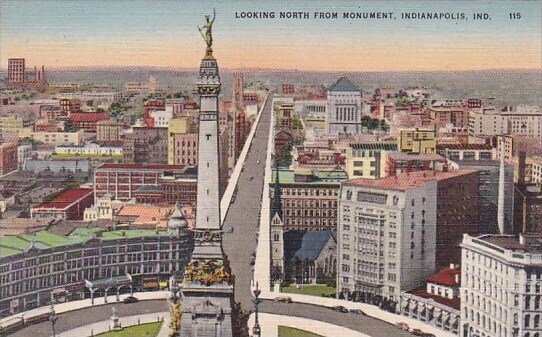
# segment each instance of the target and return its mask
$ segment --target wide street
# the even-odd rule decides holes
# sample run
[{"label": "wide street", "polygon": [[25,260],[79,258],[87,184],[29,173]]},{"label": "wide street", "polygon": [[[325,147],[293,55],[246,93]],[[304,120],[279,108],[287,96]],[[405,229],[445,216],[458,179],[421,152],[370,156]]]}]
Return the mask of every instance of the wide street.
[{"label": "wide street", "polygon": [[349,313],[341,313],[325,307],[308,304],[294,302],[289,304],[285,303],[279,303],[268,300],[263,300],[259,305],[259,311],[266,313],[273,314],[305,318],[336,325],[351,329],[368,335],[374,337],[390,337],[413,336],[413,335],[400,329],[393,325],[378,319],[368,316]]},{"label": "wide street", "polygon": [[[169,306],[165,300],[153,300],[149,301],[141,301],[137,303],[127,304],[119,303],[96,306],[59,314],[55,327],[57,333],[61,333],[65,331],[97,322],[109,320],[112,314],[112,308],[116,307],[118,316],[121,317],[169,311]],[[8,336],[19,337],[50,337],[52,334],[51,322],[47,321],[41,323],[35,324],[18,331]],[[86,337],[84,336],[76,336],[79,337]]]},{"label": "wide street", "polygon": [[268,141],[271,116],[273,95],[270,93],[255,131],[253,142],[248,153],[237,184],[237,190],[223,224],[224,231],[233,228],[233,232],[223,235],[223,249],[231,264],[232,273],[235,277],[235,301],[240,302],[243,310],[252,311],[253,307],[253,297],[250,286],[252,281],[251,260],[257,245],[257,236],[264,179],[264,174]]}]

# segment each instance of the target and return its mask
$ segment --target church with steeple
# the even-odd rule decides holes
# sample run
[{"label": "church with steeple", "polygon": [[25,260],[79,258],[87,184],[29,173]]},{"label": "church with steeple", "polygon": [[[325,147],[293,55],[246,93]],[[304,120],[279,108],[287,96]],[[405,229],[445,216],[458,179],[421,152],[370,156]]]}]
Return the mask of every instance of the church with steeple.
[{"label": "church with steeple", "polygon": [[279,168],[275,165],[275,182],[273,191],[270,216],[271,248],[271,274],[274,281],[278,280],[282,278],[285,272],[284,251],[284,232],[283,213],[281,199],[281,191],[279,179]]}]

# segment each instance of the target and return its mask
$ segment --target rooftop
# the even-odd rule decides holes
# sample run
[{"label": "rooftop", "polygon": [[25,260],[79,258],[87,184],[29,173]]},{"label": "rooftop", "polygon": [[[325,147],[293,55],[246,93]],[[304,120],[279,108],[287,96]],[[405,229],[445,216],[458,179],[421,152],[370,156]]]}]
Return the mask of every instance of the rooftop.
[{"label": "rooftop", "polygon": [[[279,182],[281,185],[286,184],[311,184],[315,185],[324,184],[330,184],[335,185],[346,180],[348,177],[347,173],[343,171],[314,171],[301,169],[297,170],[285,170],[279,169]],[[299,179],[300,176],[304,176],[309,179],[305,181],[301,181],[296,179],[296,175]],[[275,183],[276,175],[273,171],[273,179],[272,183]]]},{"label": "rooftop", "polygon": [[51,248],[73,244],[84,243],[96,236],[98,238],[102,240],[112,240],[122,238],[140,238],[154,236],[167,235],[166,231],[146,230],[119,230],[105,231],[99,228],[78,228],[66,236],[54,234],[45,230],[30,234],[0,237],[0,258],[22,253],[28,250],[32,245],[36,248],[41,249]]},{"label": "rooftop", "polygon": [[308,231],[303,234],[301,241],[301,245],[300,249],[295,252],[294,257],[301,261],[315,261],[318,257],[331,237],[336,238],[331,231],[327,230],[325,231]]},{"label": "rooftop", "polygon": [[460,299],[459,297],[452,299],[428,293],[425,286],[421,286],[421,287],[415,289],[408,292],[408,293],[427,299],[431,299],[438,303],[457,310],[460,310]]},{"label": "rooftop", "polygon": [[50,201],[46,201],[36,206],[32,207],[34,209],[46,208],[59,209],[63,209],[86,196],[93,194],[93,188],[75,188],[66,191],[57,196]]},{"label": "rooftop", "polygon": [[353,142],[348,145],[353,149],[370,150],[379,150],[396,151],[397,149],[397,144],[394,140],[393,142],[387,141],[378,141],[374,142]]},{"label": "rooftop", "polygon": [[422,153],[418,154],[414,153],[407,153],[400,151],[394,151],[387,154],[390,159],[398,160],[402,160],[406,161],[410,160],[423,161],[445,161],[444,157],[441,156],[436,154],[428,154]]},{"label": "rooftop", "polygon": [[359,88],[352,83],[347,77],[342,77],[338,79],[336,83],[332,85],[329,89],[330,92],[361,92]]},{"label": "rooftop", "polygon": [[495,148],[489,144],[478,144],[474,143],[472,144],[437,144],[436,148],[439,150],[449,149],[450,150],[492,150]]},{"label": "rooftop", "polygon": [[96,122],[109,119],[109,115],[106,113],[93,113],[88,112],[86,113],[73,113],[70,115],[70,119],[75,122]]},{"label": "rooftop", "polygon": [[105,170],[103,169],[116,170],[146,171],[151,170],[181,170],[185,167],[182,165],[172,165],[156,164],[152,165],[134,164],[108,163],[100,166],[95,170]]},{"label": "rooftop", "polygon": [[[461,284],[460,276],[461,278],[461,270],[458,268],[452,268],[448,267],[441,270],[437,273],[428,277],[426,282],[438,284],[450,287],[459,287]],[[457,275],[457,281],[455,280]]]},{"label": "rooftop", "polygon": [[477,172],[476,170],[454,170],[445,172],[430,170],[423,171],[418,171],[406,173],[402,173],[397,175],[378,179],[373,179],[359,178],[347,180],[344,185],[390,190],[407,190],[424,186],[428,181],[440,181]]},{"label": "rooftop", "polygon": [[525,253],[529,253],[542,254],[542,244],[540,243],[540,239],[538,239],[538,244],[528,245],[523,239],[523,243],[517,236],[511,235],[498,235],[486,234],[488,235],[483,235],[476,238],[478,240],[486,242],[492,245],[497,247],[515,252]]}]

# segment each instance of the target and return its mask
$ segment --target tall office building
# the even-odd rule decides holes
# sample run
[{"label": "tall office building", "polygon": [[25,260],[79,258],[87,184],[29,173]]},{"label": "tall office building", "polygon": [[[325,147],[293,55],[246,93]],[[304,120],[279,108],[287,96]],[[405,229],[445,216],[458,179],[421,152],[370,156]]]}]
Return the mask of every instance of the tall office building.
[{"label": "tall office building", "polygon": [[25,84],[25,58],[9,58],[8,61],[8,84]]}]

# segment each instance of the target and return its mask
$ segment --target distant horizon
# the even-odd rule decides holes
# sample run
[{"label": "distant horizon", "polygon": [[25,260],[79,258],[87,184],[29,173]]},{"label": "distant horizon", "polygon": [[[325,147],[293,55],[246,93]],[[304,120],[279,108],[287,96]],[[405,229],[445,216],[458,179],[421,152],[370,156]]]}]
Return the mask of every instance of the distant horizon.
[{"label": "distant horizon", "polygon": [[[219,67],[220,71],[258,71],[281,72],[294,72],[317,73],[455,73],[478,72],[538,72],[542,73],[542,68],[506,68],[472,69],[448,70],[366,70],[320,70],[285,68],[237,68]],[[82,66],[49,66],[40,64],[32,65],[26,64],[26,70],[31,71],[35,66],[40,70],[43,65],[46,71],[49,70],[57,71],[66,70],[72,71],[121,69],[126,68],[153,69],[157,70],[178,71],[199,71],[199,67],[183,67],[163,66],[141,65],[121,65],[117,66],[111,65],[94,66],[90,65]],[[7,67],[0,67],[0,71],[7,72]],[[12,57],[15,58],[25,58],[23,57]]]},{"label": "distant horizon", "polygon": [[[204,23],[204,17],[216,9],[217,19],[213,26],[214,54],[224,69],[277,69],[307,71],[315,69],[336,72],[452,71],[515,69],[542,70],[542,10],[539,1],[412,1],[397,3],[393,1],[362,1],[314,2],[303,0],[291,3],[285,1],[251,2],[236,0],[226,2],[203,0],[182,1],[158,0],[150,2],[140,0],[94,1],[25,1],[1,0],[0,5],[0,67],[7,67],[7,58],[24,55],[28,65],[44,66],[48,68],[118,66],[138,66],[171,67],[179,69],[196,67],[204,53],[205,44],[196,28]],[[237,13],[290,11],[353,13],[357,12],[392,13],[395,17],[389,20],[369,19],[304,20],[275,18],[241,19]],[[400,17],[403,12],[414,13],[434,12],[464,15],[465,19],[421,20],[405,20]],[[473,13],[485,13],[491,18],[487,20],[473,20]],[[521,19],[510,19],[510,13],[521,13]]]}]

